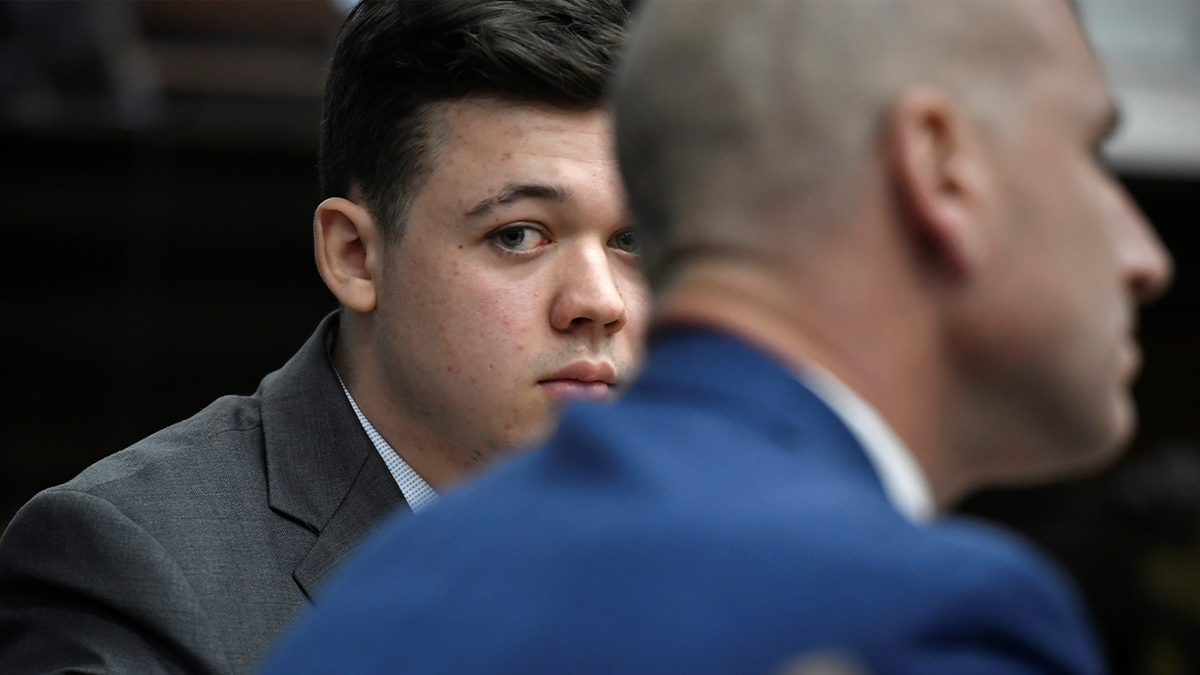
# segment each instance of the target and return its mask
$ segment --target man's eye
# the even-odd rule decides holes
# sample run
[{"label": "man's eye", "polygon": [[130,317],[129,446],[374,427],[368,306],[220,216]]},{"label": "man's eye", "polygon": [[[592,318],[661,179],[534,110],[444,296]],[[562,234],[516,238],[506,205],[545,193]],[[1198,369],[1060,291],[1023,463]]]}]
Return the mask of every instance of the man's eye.
[{"label": "man's eye", "polygon": [[510,251],[521,252],[531,250],[544,243],[546,239],[544,235],[534,227],[526,226],[510,226],[498,231],[493,235],[493,239],[500,247]]},{"label": "man's eye", "polygon": [[613,236],[610,240],[610,245],[630,254],[637,254],[640,250],[640,245],[639,238],[636,231],[632,229],[625,229]]}]

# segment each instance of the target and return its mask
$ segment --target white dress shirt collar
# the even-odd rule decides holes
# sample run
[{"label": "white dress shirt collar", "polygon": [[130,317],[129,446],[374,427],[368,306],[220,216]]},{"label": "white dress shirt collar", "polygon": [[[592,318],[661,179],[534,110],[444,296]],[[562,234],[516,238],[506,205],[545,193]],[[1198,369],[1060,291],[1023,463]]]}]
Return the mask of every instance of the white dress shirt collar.
[{"label": "white dress shirt collar", "polygon": [[839,417],[863,448],[881,481],[889,499],[898,512],[914,523],[927,522],[935,516],[936,508],[931,489],[920,466],[903,442],[874,408],[830,373],[816,365],[807,364],[797,376]]}]

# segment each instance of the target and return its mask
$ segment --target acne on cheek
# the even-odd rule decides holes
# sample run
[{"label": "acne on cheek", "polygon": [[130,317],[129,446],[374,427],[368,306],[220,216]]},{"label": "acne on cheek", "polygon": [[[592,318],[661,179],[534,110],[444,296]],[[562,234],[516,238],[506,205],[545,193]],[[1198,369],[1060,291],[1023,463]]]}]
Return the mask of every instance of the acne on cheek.
[{"label": "acne on cheek", "polygon": [[506,293],[491,293],[485,298],[480,298],[476,305],[474,314],[477,318],[477,324],[480,335],[486,338],[492,331],[499,330],[507,334],[518,332],[526,332],[530,329],[529,322],[530,313],[526,311],[525,304],[519,301],[519,289]]},{"label": "acne on cheek", "polygon": [[446,373],[452,373],[463,370],[457,344],[448,328],[444,323],[439,323],[438,328],[438,335],[440,335],[444,353],[447,360]]}]

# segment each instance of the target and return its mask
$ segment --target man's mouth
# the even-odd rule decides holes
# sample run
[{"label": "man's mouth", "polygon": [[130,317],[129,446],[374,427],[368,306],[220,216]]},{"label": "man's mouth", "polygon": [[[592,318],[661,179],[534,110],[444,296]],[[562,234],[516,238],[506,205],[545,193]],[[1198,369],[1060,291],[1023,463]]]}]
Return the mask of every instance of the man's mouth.
[{"label": "man's mouth", "polygon": [[602,401],[607,399],[616,381],[616,370],[609,362],[577,361],[563,368],[546,378],[539,381],[539,386],[551,397],[558,400],[583,400]]}]

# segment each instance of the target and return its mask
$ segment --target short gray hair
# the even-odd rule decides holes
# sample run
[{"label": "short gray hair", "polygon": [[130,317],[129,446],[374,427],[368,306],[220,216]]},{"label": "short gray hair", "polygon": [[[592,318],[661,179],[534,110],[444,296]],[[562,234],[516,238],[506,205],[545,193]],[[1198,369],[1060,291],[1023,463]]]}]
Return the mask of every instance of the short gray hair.
[{"label": "short gray hair", "polygon": [[[924,83],[937,85],[983,116],[1012,98],[1012,88],[993,86],[1002,81],[1013,82],[1014,62],[1043,52],[1038,34],[1008,1],[836,0],[675,0],[646,3],[622,61],[614,96],[618,153],[633,213],[643,233],[644,262],[653,282],[659,282],[675,256],[690,246],[716,245],[713,231],[696,232],[696,212],[729,207],[731,201],[770,202],[772,195],[819,196],[848,175],[874,147],[881,121],[897,94],[906,86]],[[738,225],[754,226],[753,214],[742,208]]]}]

